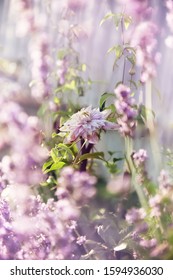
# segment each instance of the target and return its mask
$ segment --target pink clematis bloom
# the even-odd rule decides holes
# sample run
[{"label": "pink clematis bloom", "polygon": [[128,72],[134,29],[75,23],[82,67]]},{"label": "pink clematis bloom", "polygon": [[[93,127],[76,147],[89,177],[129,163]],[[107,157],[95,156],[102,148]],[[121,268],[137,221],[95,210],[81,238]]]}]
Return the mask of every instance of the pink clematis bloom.
[{"label": "pink clematis bloom", "polygon": [[89,143],[93,143],[94,144],[98,142],[99,138],[99,133],[101,129],[104,130],[113,130],[118,128],[119,127],[115,124],[106,120],[106,119],[110,114],[110,110],[107,110],[100,112],[99,109],[93,109],[90,105],[89,107],[81,109],[80,111],[72,115],[70,119],[66,122],[64,124],[61,128],[60,131],[65,133],[69,133],[66,139],[66,143],[70,143],[80,138],[87,140]]}]

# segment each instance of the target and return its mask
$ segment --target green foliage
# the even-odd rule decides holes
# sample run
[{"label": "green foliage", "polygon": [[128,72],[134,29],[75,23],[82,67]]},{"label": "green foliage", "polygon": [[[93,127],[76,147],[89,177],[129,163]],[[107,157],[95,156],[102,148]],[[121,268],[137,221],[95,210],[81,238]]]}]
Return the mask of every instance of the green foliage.
[{"label": "green foliage", "polygon": [[115,25],[116,29],[118,29],[120,24],[121,24],[122,21],[125,28],[126,29],[128,29],[131,23],[132,23],[132,19],[131,16],[128,15],[124,13],[112,13],[110,12],[106,14],[103,18],[100,23],[100,26],[107,21],[107,20],[112,19]]},{"label": "green foliage", "polygon": [[138,121],[144,124],[146,124],[148,118],[149,119],[153,119],[155,118],[155,114],[153,110],[146,108],[144,105],[140,105],[138,119]]},{"label": "green foliage", "polygon": [[90,159],[98,159],[104,161],[105,161],[104,157],[104,153],[102,152],[96,152],[92,153],[86,153],[80,156],[77,163],[79,163],[83,161],[83,160]]},{"label": "green foliage", "polygon": [[52,171],[60,170],[61,169],[66,165],[70,165],[73,161],[75,159],[76,153],[74,146],[75,145],[68,145],[61,143],[57,144],[56,144],[54,148],[51,149],[50,154],[50,159],[43,165],[42,169],[44,173],[48,173]]},{"label": "green foliage", "polygon": [[105,108],[106,100],[111,97],[115,97],[115,94],[105,92],[105,93],[102,94],[99,102],[100,111],[103,111]]}]

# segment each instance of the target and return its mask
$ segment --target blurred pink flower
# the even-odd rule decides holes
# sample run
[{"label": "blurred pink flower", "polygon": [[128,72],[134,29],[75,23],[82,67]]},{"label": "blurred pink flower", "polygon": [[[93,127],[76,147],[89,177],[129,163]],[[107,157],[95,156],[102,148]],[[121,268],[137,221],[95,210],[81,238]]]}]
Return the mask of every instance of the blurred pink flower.
[{"label": "blurred pink flower", "polygon": [[130,224],[131,224],[142,221],[146,216],[146,213],[144,209],[142,208],[136,208],[132,207],[134,208],[129,209],[125,217],[126,221]]},{"label": "blurred pink flower", "polygon": [[150,14],[152,8],[148,7],[149,1],[147,0],[119,0],[120,4],[125,6],[125,12],[131,16],[134,18],[132,19],[139,20],[140,18],[144,18]]},{"label": "blurred pink flower", "polygon": [[87,2],[84,0],[68,0],[68,8],[71,10],[75,11],[75,12],[79,10],[84,8],[86,6]]},{"label": "blurred pink flower", "polygon": [[171,179],[169,174],[166,170],[162,169],[164,170],[161,170],[159,177],[158,176],[159,187],[161,190],[166,189],[171,187]]},{"label": "blurred pink flower", "polygon": [[99,140],[99,133],[101,129],[104,130],[111,130],[116,129],[119,127],[117,125],[113,123],[106,120],[106,118],[110,115],[110,111],[108,110],[107,110],[100,112],[99,109],[92,109],[90,105],[89,107],[81,109],[80,111],[72,115],[70,119],[66,122],[64,124],[60,129],[61,132],[68,133],[66,140],[67,144],[77,140],[80,137],[86,140],[90,143],[96,144],[95,143]]},{"label": "blurred pink flower", "polygon": [[156,76],[156,66],[159,62],[160,58],[159,56],[160,56],[158,52],[156,52],[157,43],[157,39],[156,39],[158,32],[158,30],[157,25],[150,21],[146,21],[141,23],[140,23],[136,28],[132,36],[131,42],[131,46],[135,48],[136,50],[136,62],[138,66],[142,67],[141,82],[146,82],[147,80]]},{"label": "blurred pink flower", "polygon": [[145,21],[145,22],[140,23],[135,30],[134,34],[133,35],[132,40],[131,42],[134,47],[139,47],[148,53],[150,53],[150,55],[155,48],[157,43],[157,42],[156,38],[155,38],[158,32],[157,26],[153,23],[149,21]]},{"label": "blurred pink flower", "polygon": [[143,239],[139,242],[140,246],[144,247],[145,248],[152,248],[156,246],[157,244],[157,240],[154,238],[152,239],[147,240]]},{"label": "blurred pink flower", "polygon": [[131,186],[130,175],[128,173],[124,173],[124,174],[119,175],[114,178],[113,178],[109,181],[107,185],[107,189],[110,193],[118,195],[127,194],[130,190]]},{"label": "blurred pink flower", "polygon": [[133,106],[135,103],[135,101],[131,96],[130,88],[120,83],[114,91],[116,95],[117,99],[115,103],[116,110],[118,114],[117,122],[118,124],[118,129],[122,135],[123,136],[127,136],[133,137],[136,126],[136,122],[135,118],[137,117],[137,111]]},{"label": "blurred pink flower", "polygon": [[134,153],[132,157],[136,166],[139,167],[143,166],[144,165],[146,160],[147,160],[148,156],[147,155],[147,151],[143,149],[138,150],[140,151]]},{"label": "blurred pink flower", "polygon": [[[173,33],[173,4],[172,0],[167,0],[166,3],[166,7],[168,11],[167,12],[166,17],[166,21],[168,26],[171,33]],[[165,40],[165,42],[166,46],[172,49],[173,47],[173,36],[171,35],[169,35]]]}]

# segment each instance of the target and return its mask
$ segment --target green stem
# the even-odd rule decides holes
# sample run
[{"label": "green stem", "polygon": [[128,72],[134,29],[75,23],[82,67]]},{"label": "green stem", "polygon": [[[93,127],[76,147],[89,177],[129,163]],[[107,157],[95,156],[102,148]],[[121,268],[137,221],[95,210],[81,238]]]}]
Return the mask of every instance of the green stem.
[{"label": "green stem", "polygon": [[130,171],[132,178],[132,182],[135,190],[138,196],[138,198],[142,207],[146,210],[148,209],[148,205],[147,200],[143,191],[143,186],[138,184],[137,179],[137,172],[132,160],[131,156],[132,154],[132,148],[133,146],[132,139],[128,137],[126,137],[125,140],[125,144],[126,160],[128,163],[129,168],[130,166]]}]

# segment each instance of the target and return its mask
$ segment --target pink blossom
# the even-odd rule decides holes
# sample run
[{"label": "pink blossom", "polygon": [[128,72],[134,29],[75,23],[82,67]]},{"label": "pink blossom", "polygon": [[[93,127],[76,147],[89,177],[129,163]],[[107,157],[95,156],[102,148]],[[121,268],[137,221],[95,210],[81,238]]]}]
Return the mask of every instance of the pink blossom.
[{"label": "pink blossom", "polygon": [[157,241],[154,237],[153,239],[147,240],[143,239],[139,242],[140,246],[144,247],[145,248],[152,248],[156,246],[157,245]]},{"label": "pink blossom", "polygon": [[140,222],[142,220],[146,217],[146,213],[144,209],[142,208],[136,208],[132,207],[134,208],[129,209],[127,213],[125,219],[126,217],[126,221],[130,224],[132,224],[136,222]]},{"label": "pink blossom", "polygon": [[161,170],[159,177],[158,176],[159,187],[161,190],[166,189],[171,187],[171,182],[169,173],[165,170]]},{"label": "pink blossom", "polygon": [[155,24],[149,21],[145,21],[145,22],[140,23],[135,30],[131,43],[132,43],[132,46],[136,47],[140,47],[140,49],[144,49],[147,53],[151,54],[154,49],[155,49],[157,42],[157,41],[155,38],[158,32],[158,30]]},{"label": "pink blossom", "polygon": [[86,236],[80,236],[77,238],[77,242],[76,243],[81,246],[82,245],[86,243]]},{"label": "pink blossom", "polygon": [[61,132],[68,133],[66,140],[67,143],[71,143],[71,142],[75,141],[81,137],[89,142],[95,144],[99,140],[99,136],[100,130],[110,130],[117,129],[117,125],[113,123],[106,120],[106,118],[110,115],[110,111],[108,110],[107,110],[100,112],[99,109],[92,109],[90,105],[89,107],[81,109],[80,111],[72,115],[70,119],[66,122],[64,124],[60,129]]},{"label": "pink blossom", "polygon": [[147,158],[148,158],[146,150],[142,149],[138,150],[140,151],[134,153],[133,155],[133,159],[135,163],[136,166],[138,167],[143,166]]},{"label": "pink blossom", "polygon": [[122,84],[121,84],[119,85],[118,85],[114,92],[115,92],[117,99],[115,103],[116,110],[118,114],[117,122],[119,127],[118,128],[118,129],[123,136],[127,136],[133,137],[134,132],[136,125],[136,121],[135,119],[137,115],[137,111],[133,106],[135,102],[133,98],[130,95],[130,88]]}]

